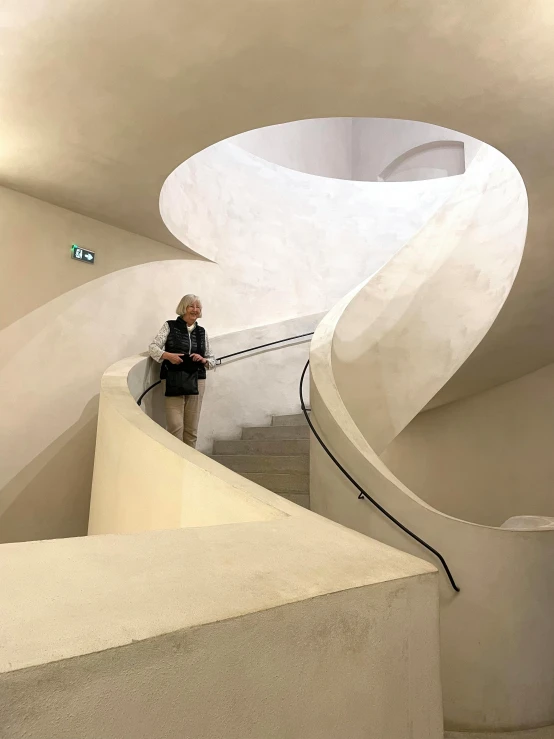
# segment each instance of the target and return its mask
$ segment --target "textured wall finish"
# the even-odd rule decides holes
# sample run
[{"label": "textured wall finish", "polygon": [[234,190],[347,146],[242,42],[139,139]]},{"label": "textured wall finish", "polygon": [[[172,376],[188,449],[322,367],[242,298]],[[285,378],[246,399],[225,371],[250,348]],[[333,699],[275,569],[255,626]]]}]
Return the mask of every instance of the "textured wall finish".
[{"label": "textured wall finish", "polygon": [[[262,426],[270,423],[272,416],[300,413],[299,382],[302,370],[308,358],[310,337],[296,342],[289,342],[227,360],[209,375],[202,411],[197,448],[202,452],[211,453],[213,440],[238,438],[243,426]],[[319,314],[231,334],[215,338],[212,344],[217,357],[247,348],[314,331],[319,321],[323,316]],[[306,401],[310,395],[306,389]]]},{"label": "textured wall finish", "polygon": [[244,0],[234,3],[166,0],[161,7],[152,0],[142,0],[139,12],[132,4],[102,1],[86,6],[58,1],[31,4],[7,0],[2,9],[3,57],[0,86],[6,105],[0,124],[1,183],[158,240],[168,238],[157,208],[160,189],[166,177],[180,163],[207,146],[241,132],[286,121],[333,116],[377,116],[431,122],[466,133],[503,151],[517,165],[528,187],[532,215],[526,256],[516,286],[491,335],[445,392],[451,398],[517,377],[554,361],[550,319],[554,300],[551,196],[554,178],[551,141],[554,118],[549,93],[554,81],[553,53],[550,41],[554,18],[549,0],[446,3],[430,0],[393,7],[389,0],[372,2],[317,0],[307,3],[288,0]]},{"label": "textured wall finish", "polygon": [[[342,297],[337,285],[352,284],[352,274],[370,274],[377,269],[425,224],[456,188],[456,179],[394,184],[383,187],[382,183],[358,182],[312,176],[276,165],[249,153],[229,142],[223,142],[202,152],[180,166],[168,177],[161,192],[160,209],[167,226],[178,239],[212,258],[225,272],[232,271],[236,279],[247,273],[249,280],[242,297],[246,303],[259,285],[279,291],[288,309],[288,317],[297,317],[327,306],[330,293]],[[276,298],[259,290],[255,310],[267,314],[266,303]]]},{"label": "textured wall finish", "polygon": [[[450,174],[462,174],[466,165],[470,163],[481,145],[480,141],[464,134],[427,123],[381,118],[327,118],[292,122],[249,131],[232,138],[230,142],[253,154],[273,163],[309,174],[343,179],[375,182],[382,178],[383,172],[400,158],[415,149],[425,146],[427,150],[425,167],[412,167],[411,176],[404,176],[402,181],[429,179],[428,167],[434,164],[440,166],[444,156],[440,149],[440,143],[458,144],[460,149],[449,166],[455,165],[457,171]],[[449,176],[447,172],[431,176]],[[433,145],[437,146],[436,155],[432,150]]]},{"label": "textured wall finish", "polygon": [[513,515],[554,515],[552,439],[554,435],[554,366],[550,365],[536,372],[485,392],[418,415],[384,452],[381,459],[405,484],[429,504],[450,515],[481,524],[499,526]]},{"label": "textured wall finish", "polygon": [[353,146],[352,135],[353,123],[351,118],[329,118],[313,120],[296,121],[249,131],[232,138],[230,142],[253,154],[270,162],[308,174],[349,180],[354,179],[352,175],[352,150]]},{"label": "textured wall finish", "polygon": [[3,548],[2,601],[0,608],[0,706],[3,739],[121,739],[124,735],[139,739],[246,739],[342,739],[346,725],[351,739],[442,739],[440,682],[438,678],[438,619],[435,574],[428,565],[321,519],[260,489],[285,509],[300,511],[281,521],[217,526],[125,536],[88,537],[84,539],[7,545]]},{"label": "textured wall finish", "polygon": [[[437,578],[434,567],[329,522],[250,482],[177,441],[138,408],[133,395],[149,380],[147,358],[126,359],[108,370],[103,378],[91,518],[91,533],[185,526],[182,530],[132,536],[93,536],[86,539],[4,545],[10,580],[2,580],[6,601],[0,622],[10,628],[11,638],[0,637],[0,698],[10,705],[6,736],[51,739],[97,736],[116,739],[125,731],[140,737],[281,737],[340,739],[346,727],[353,738],[441,739],[442,727],[438,650]],[[26,597],[14,573],[24,567],[27,586],[37,592],[30,612],[21,607]],[[72,616],[61,641],[50,621],[61,622],[68,610]],[[39,713],[29,710],[29,699],[44,706]]]},{"label": "textured wall finish", "polygon": [[[466,165],[470,163],[481,145],[480,141],[461,133],[427,123],[380,118],[322,118],[313,120],[299,121],[248,131],[232,138],[230,142],[253,154],[276,164],[308,174],[350,180],[374,182],[384,178],[383,173],[397,161],[414,150],[425,149],[425,161],[411,164],[410,173],[395,181],[424,180],[433,177],[447,177],[448,171],[429,173],[429,166],[444,167],[446,155],[446,164],[453,174],[463,174]],[[447,153],[441,151],[441,144],[450,145]],[[459,147],[455,154],[451,151],[454,143]]]},{"label": "textured wall finish", "polygon": [[[269,164],[229,144],[213,148],[179,169],[163,192],[177,198],[173,216],[187,225],[193,245],[217,258],[217,263],[186,259],[135,265],[156,255],[173,257],[181,252],[7,190],[0,191],[5,238],[2,246],[4,295],[12,322],[0,332],[0,344],[8,349],[0,369],[2,415],[0,431],[3,452],[0,468],[0,541],[80,535],[86,532],[99,380],[107,365],[126,355],[143,352],[163,321],[173,317],[175,305],[182,294],[191,291],[201,295],[205,304],[205,324],[212,337],[326,310],[363,275],[375,271],[435,212],[454,186],[449,181],[394,186],[384,194],[375,183],[350,183],[311,177]],[[22,370],[31,335],[33,357],[40,357],[40,389],[30,389]],[[77,243],[97,251],[97,262],[90,268],[69,259],[70,243]],[[265,413],[262,403],[249,396],[254,409],[242,419],[236,414],[236,425]],[[22,310],[19,294],[27,295]]]},{"label": "textured wall finish", "polygon": [[[395,438],[457,368],[486,332],[507,295],[521,257],[526,225],[526,195],[518,171],[497,151],[482,148],[460,181],[460,186],[436,217],[378,273],[340,302],[319,325],[311,350],[313,416],[323,435],[346,469],[388,510],[444,555],[462,592],[456,596],[442,573],[441,649],[446,722],[449,729],[495,731],[537,727],[554,724],[554,630],[552,620],[552,589],[544,586],[554,579],[554,530],[516,531],[483,527],[449,517],[420,500],[389,471],[377,455]],[[356,492],[316,445],[312,444],[311,503],[315,511],[393,545],[433,558],[367,503],[357,500]]]},{"label": "textured wall finish", "polygon": [[[345,404],[373,449],[380,453],[456,371],[487,332],[506,298],[518,269],[525,241],[527,222],[527,197],[519,173],[505,157],[489,147],[482,147],[448,202],[402,250],[351,299],[340,319],[340,328],[333,337],[333,373]],[[361,380],[357,383],[351,382],[354,375]]]}]

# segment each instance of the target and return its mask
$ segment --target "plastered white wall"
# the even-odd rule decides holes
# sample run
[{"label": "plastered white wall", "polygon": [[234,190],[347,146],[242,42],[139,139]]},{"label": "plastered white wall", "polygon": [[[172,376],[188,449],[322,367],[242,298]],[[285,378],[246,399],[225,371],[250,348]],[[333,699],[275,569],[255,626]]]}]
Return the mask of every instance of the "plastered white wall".
[{"label": "plastered white wall", "polygon": [[436,573],[426,564],[287,504],[300,513],[280,521],[205,527],[123,536],[110,536],[2,545],[0,625],[0,706],[3,739],[122,739],[224,738],[229,739],[342,739],[346,726],[351,739],[442,739],[441,695],[438,662],[438,621]]},{"label": "plastered white wall", "polygon": [[[140,536],[94,536],[79,540],[5,545],[14,558],[9,566],[10,582],[2,582],[8,605],[0,624],[15,625],[24,635],[13,642],[0,640],[0,711],[3,696],[10,704],[10,730],[43,739],[96,735],[89,704],[101,704],[102,737],[115,738],[123,725],[134,727],[133,736],[253,737],[340,737],[345,734],[363,739],[390,735],[404,739],[439,739],[442,735],[439,669],[436,571],[432,566],[340,527],[256,485],[177,441],[137,407],[134,396],[149,380],[148,359],[136,356],[115,364],[103,376],[91,514],[91,533],[122,533],[161,528],[185,528]],[[20,604],[8,594],[12,576],[27,555],[51,577],[27,572],[27,585],[39,578],[45,599],[35,598],[30,616],[23,622]],[[47,622],[58,615],[58,607],[72,615],[62,641]],[[27,710],[31,697],[47,706],[40,714]],[[132,699],[142,710],[128,716],[123,708]],[[63,587],[63,605],[58,606],[56,594]],[[79,587],[72,587],[72,573],[79,578]],[[16,680],[22,666],[26,680]],[[94,606],[101,597],[100,614]],[[33,556],[42,545],[42,557]]]},{"label": "plastered white wall", "polygon": [[[442,666],[446,728],[460,731],[506,731],[554,724],[554,631],[551,618],[552,590],[544,585],[554,578],[554,530],[516,531],[484,527],[450,517],[421,500],[388,469],[378,456],[422,408],[475,347],[498,313],[517,273],[526,234],[527,198],[519,173],[499,152],[482,148],[460,181],[460,188],[421,232],[373,277],[341,301],[320,324],[311,346],[312,416],[325,441],[353,478],[396,518],[442,554],[461,592],[454,592],[441,566],[441,632]],[[317,512],[381,540],[437,562],[437,558],[396,527],[366,501],[358,501],[357,492],[314,441],[311,456],[311,504]]]},{"label": "plastered white wall", "polygon": [[[309,355],[310,336],[293,342],[288,342],[226,360],[209,375],[202,410],[197,448],[206,453],[211,453],[214,439],[228,439],[239,438],[243,426],[261,426],[271,424],[271,416],[300,413],[299,383],[302,371]],[[322,315],[319,314],[216,337],[212,343],[217,356],[314,331]],[[305,381],[304,400],[309,405],[309,383]]]},{"label": "plastered white wall", "polygon": [[421,162],[412,162],[410,169],[394,181],[414,181],[463,173],[464,169],[472,160],[481,144],[478,140],[464,134],[424,122],[381,118],[325,118],[287,123],[246,132],[229,140],[247,151],[271,162],[305,173],[335,178],[364,181],[377,181],[384,170],[401,156],[417,148],[442,142],[458,142],[462,144],[461,152],[443,151],[440,146],[427,149]]},{"label": "plastered white wall", "polygon": [[520,264],[527,229],[527,197],[521,178],[515,167],[502,154],[484,145],[462,178],[447,178],[459,184],[450,199],[436,215],[383,269],[343,302],[344,307],[332,343],[333,373],[343,400],[354,420],[374,450],[379,454],[428,402],[461,365],[487,332],[508,294]]},{"label": "plastered white wall", "polygon": [[[85,532],[92,466],[99,381],[105,368],[121,357],[144,351],[164,320],[174,317],[175,304],[186,291],[200,294],[204,302],[204,323],[211,337],[321,312],[329,308],[363,274],[374,271],[409,238],[449,195],[450,181],[397,185],[383,195],[378,185],[309,177],[265,162],[228,143],[218,153],[212,148],[191,163],[174,194],[181,208],[172,214],[188,226],[183,238],[204,253],[211,253],[217,262],[188,259],[179,251],[8,190],[0,190],[3,242],[2,293],[12,319],[0,332],[3,359],[0,368],[0,438],[3,452],[0,467],[0,541],[79,535]],[[70,244],[77,243],[96,252],[96,264],[90,267],[70,260]],[[40,363],[40,381],[23,369],[29,364]]]},{"label": "plastered white wall", "polygon": [[251,153],[275,164],[309,174],[333,178],[352,179],[352,118],[326,118],[298,121],[257,129],[240,134],[228,141]]},{"label": "plastered white wall", "polygon": [[[439,141],[461,141],[464,145],[466,167],[470,164],[481,145],[479,141],[467,135],[445,128],[421,122],[392,119],[369,118],[354,118],[353,124],[352,140],[353,144],[352,159],[353,164],[352,179],[366,181],[376,181],[386,167],[400,156],[417,147]],[[413,179],[426,179],[425,167],[411,171]]]},{"label": "plastered white wall", "polygon": [[553,492],[554,466],[552,443],[554,436],[554,366],[550,365],[531,374],[479,394],[418,415],[386,449],[381,458],[398,478],[429,504],[450,515],[481,524],[499,526],[511,516],[524,515],[554,516],[554,496]]}]

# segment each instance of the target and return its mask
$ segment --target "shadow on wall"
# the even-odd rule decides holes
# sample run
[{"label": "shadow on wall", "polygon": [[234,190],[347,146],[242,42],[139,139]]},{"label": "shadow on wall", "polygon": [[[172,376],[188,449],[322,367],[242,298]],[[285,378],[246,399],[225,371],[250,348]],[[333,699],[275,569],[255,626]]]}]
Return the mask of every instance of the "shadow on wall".
[{"label": "shadow on wall", "polygon": [[78,422],[68,429],[13,478],[1,491],[0,504],[0,543],[7,543],[31,540],[84,536],[87,532],[98,409],[98,394],[87,403]]},{"label": "shadow on wall", "polygon": [[465,150],[463,141],[436,141],[417,146],[405,152],[392,161],[379,175],[378,181],[391,182],[416,181],[461,175],[465,173]]}]

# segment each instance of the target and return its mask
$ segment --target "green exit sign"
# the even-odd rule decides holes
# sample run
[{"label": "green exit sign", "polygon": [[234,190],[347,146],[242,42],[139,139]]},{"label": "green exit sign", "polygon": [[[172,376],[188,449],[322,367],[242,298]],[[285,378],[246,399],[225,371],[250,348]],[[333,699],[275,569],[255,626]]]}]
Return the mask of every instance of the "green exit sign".
[{"label": "green exit sign", "polygon": [[95,252],[82,248],[75,244],[73,244],[71,248],[71,255],[73,259],[84,262],[84,263],[93,264],[95,260]]}]

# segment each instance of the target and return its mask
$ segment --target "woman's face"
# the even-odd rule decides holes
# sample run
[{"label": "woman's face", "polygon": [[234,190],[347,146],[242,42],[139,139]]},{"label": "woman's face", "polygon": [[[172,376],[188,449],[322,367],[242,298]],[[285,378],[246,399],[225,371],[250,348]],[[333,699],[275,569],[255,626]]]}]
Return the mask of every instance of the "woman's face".
[{"label": "woman's face", "polygon": [[186,322],[190,324],[194,323],[200,317],[201,313],[201,304],[197,301],[188,306],[183,317]]}]

